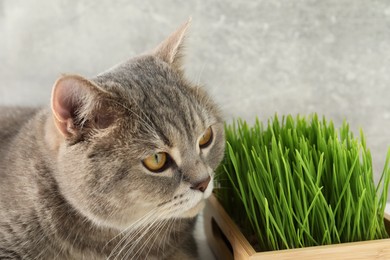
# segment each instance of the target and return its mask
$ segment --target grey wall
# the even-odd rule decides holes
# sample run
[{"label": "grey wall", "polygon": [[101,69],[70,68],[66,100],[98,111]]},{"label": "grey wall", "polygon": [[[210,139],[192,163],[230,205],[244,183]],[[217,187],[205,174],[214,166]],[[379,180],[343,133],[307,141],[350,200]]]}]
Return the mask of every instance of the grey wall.
[{"label": "grey wall", "polygon": [[191,15],[193,23],[188,40],[186,66],[188,75],[193,81],[203,83],[223,108],[227,119],[239,116],[251,120],[257,115],[264,121],[276,112],[280,114],[292,113],[308,114],[315,111],[339,124],[345,118],[355,130],[362,126],[366,134],[368,144],[371,148],[377,173],[382,169],[387,148],[390,144],[390,37],[390,2],[386,0],[369,1],[365,0],[301,1],[268,0],[226,1],[153,1],[105,1],[0,0],[0,104],[36,105],[48,103],[52,84],[59,75],[64,72],[92,76],[131,56],[152,48]]}]

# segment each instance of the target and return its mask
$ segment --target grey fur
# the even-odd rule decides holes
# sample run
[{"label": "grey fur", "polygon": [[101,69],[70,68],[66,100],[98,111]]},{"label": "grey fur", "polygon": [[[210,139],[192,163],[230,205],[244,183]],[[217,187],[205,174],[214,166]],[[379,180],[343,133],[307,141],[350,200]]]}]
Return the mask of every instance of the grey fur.
[{"label": "grey fur", "polygon": [[[68,76],[78,84],[86,84],[90,86],[82,98],[76,100],[77,107],[62,133],[58,127],[55,100],[51,108],[1,108],[0,121],[0,259],[133,259],[189,259],[198,257],[192,233],[196,214],[201,210],[204,199],[210,195],[211,183],[205,193],[190,188],[210,175],[222,159],[224,148],[223,123],[218,109],[201,87],[192,85],[184,79],[179,63],[182,40],[188,24],[167,38],[154,52],[134,58],[89,80],[76,76]],[[167,151],[174,161],[168,169],[160,173],[151,173],[140,163],[144,158],[158,151]],[[211,125],[214,138],[210,146],[202,150],[197,146],[200,135]],[[60,79],[56,84],[62,84]]]}]

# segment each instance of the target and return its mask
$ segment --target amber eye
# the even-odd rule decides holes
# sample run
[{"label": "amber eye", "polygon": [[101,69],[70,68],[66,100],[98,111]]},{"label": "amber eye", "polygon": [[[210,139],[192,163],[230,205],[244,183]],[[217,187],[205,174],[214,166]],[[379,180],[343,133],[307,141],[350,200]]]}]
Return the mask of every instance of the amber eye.
[{"label": "amber eye", "polygon": [[146,158],[142,161],[144,166],[149,170],[153,172],[160,172],[164,170],[165,170],[168,161],[168,157],[167,153],[163,152],[159,152],[159,153],[154,154]]},{"label": "amber eye", "polygon": [[213,136],[213,133],[211,127],[209,127],[203,134],[199,141],[199,144],[200,148],[205,148],[209,145],[211,144]]}]

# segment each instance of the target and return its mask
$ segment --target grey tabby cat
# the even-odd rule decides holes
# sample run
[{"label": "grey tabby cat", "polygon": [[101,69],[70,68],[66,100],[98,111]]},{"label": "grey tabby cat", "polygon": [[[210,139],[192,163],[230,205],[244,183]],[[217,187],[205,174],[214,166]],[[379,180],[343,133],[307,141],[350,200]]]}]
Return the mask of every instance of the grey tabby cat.
[{"label": "grey tabby cat", "polygon": [[0,259],[197,259],[197,252],[192,233],[196,216],[213,190],[213,171],[223,158],[224,144],[223,125],[219,110],[202,88],[191,84],[184,79],[180,61],[184,35],[189,25],[188,21],[158,46],[154,51],[129,60],[91,79],[75,75],[64,75],[55,82],[52,93],[51,108],[34,109],[20,108],[1,108],[0,121]]}]

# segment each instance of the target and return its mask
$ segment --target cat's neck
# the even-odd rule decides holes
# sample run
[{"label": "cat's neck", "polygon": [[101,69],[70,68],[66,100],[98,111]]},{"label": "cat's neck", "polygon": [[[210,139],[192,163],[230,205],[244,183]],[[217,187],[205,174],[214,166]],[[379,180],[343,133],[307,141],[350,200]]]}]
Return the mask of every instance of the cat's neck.
[{"label": "cat's neck", "polygon": [[42,193],[42,198],[39,199],[44,203],[39,204],[40,217],[44,214],[47,218],[41,219],[41,225],[43,225],[50,228],[49,234],[55,234],[56,239],[60,244],[60,248],[72,248],[72,251],[89,252],[94,256],[98,255],[105,256],[105,257],[110,254],[114,243],[121,238],[118,231],[103,227],[98,226],[83,216],[74,208],[66,200],[62,195],[54,179],[49,176],[41,176],[43,177],[52,178],[52,180],[39,187]]}]

